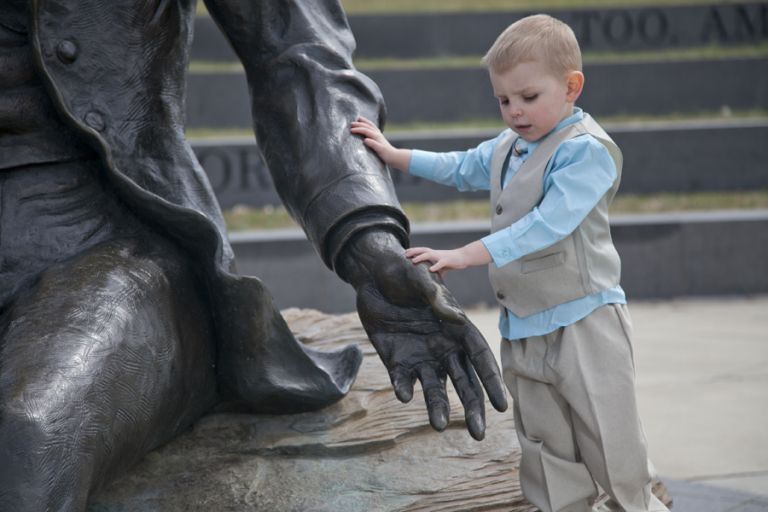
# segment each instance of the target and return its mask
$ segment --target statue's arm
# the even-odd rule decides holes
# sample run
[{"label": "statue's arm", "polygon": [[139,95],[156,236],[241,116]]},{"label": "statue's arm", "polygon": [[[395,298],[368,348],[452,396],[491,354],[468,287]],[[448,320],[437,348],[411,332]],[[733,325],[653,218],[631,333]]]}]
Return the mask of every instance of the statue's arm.
[{"label": "statue's arm", "polygon": [[440,431],[448,425],[450,410],[445,381],[450,378],[464,406],[467,428],[479,440],[485,433],[484,387],[496,409],[507,408],[501,376],[487,343],[471,323],[437,276],[405,259],[403,246],[407,245],[407,220],[401,211],[386,166],[350,132],[350,123],[361,115],[381,123],[384,109],[379,87],[352,67],[354,40],[338,1],[326,0],[299,1],[269,0],[250,2],[231,0],[205,0],[208,10],[225,33],[244,65],[249,85],[256,136],[283,202],[321,254],[324,261],[357,290],[357,308],[368,335],[388,370],[398,399],[410,401],[416,379],[421,383],[431,424]]},{"label": "statue's arm", "polygon": [[407,220],[400,208],[388,171],[384,165],[349,129],[351,121],[362,115],[375,120],[383,120],[384,104],[377,85],[353,67],[352,58],[355,42],[345,16],[338,2],[333,0],[314,0],[310,2],[206,0],[208,10],[229,40],[244,66],[249,86],[256,137],[271,173],[278,193],[292,216],[306,232],[328,266],[334,268],[340,249],[362,229],[385,229],[405,245],[407,238]]}]

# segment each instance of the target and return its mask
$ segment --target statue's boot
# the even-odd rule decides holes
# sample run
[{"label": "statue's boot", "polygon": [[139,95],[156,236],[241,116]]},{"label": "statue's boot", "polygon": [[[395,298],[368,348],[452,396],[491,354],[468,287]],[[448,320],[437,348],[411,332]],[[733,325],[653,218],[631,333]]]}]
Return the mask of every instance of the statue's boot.
[{"label": "statue's boot", "polygon": [[243,276],[230,276],[223,288],[225,307],[218,309],[228,318],[218,318],[220,333],[217,360],[217,372],[222,398],[231,404],[236,404],[254,412],[275,413],[290,413],[315,410],[336,402],[346,395],[354,380],[362,360],[362,352],[354,345],[336,351],[322,352],[307,347],[297,340],[274,305],[272,297],[259,279]]}]

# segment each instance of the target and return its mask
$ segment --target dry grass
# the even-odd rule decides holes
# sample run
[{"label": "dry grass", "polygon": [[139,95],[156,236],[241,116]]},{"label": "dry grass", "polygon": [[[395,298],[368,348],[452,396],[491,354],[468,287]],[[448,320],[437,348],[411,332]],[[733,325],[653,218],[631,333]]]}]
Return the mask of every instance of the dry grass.
[{"label": "dry grass", "polygon": [[[764,190],[737,192],[707,192],[680,194],[676,193],[664,193],[645,195],[618,195],[610,211],[614,214],[626,214],[661,213],[675,211],[700,211],[746,209],[768,209],[768,188]],[[404,203],[403,208],[413,223],[436,222],[448,222],[472,220],[484,220],[488,218],[488,203],[484,199],[470,201],[452,201],[437,203]],[[290,228],[296,226],[283,207],[268,207],[260,208],[238,207],[224,212],[228,227],[232,231]]]}]

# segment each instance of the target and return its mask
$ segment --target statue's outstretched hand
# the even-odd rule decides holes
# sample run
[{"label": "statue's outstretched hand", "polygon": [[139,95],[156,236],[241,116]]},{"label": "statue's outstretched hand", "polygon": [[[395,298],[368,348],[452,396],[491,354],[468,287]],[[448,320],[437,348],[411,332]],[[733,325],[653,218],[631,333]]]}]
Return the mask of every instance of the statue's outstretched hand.
[{"label": "statue's outstretched hand", "polygon": [[446,377],[450,378],[464,407],[467,427],[472,436],[480,441],[485,435],[485,420],[484,387],[493,406],[500,411],[506,410],[507,402],[502,379],[494,357],[484,338],[466,316],[437,274],[429,272],[427,264],[414,264],[404,256],[404,249],[394,235],[381,231],[366,231],[347,244],[339,260],[339,273],[353,285],[357,292],[357,309],[365,330],[388,371],[397,398],[404,403],[411,400],[416,379],[421,382],[431,425],[440,432],[448,425],[450,410],[446,389]]}]

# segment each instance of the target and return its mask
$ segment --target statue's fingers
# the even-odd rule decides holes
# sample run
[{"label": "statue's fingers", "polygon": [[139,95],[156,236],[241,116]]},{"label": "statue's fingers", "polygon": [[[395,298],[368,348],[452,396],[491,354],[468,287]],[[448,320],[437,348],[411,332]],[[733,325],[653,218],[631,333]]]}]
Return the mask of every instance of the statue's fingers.
[{"label": "statue's fingers", "polygon": [[469,363],[465,354],[454,352],[444,359],[448,373],[465,410],[465,419],[468,431],[477,440],[483,440],[485,433],[485,415],[484,396],[481,384],[478,380],[472,367]]},{"label": "statue's fingers", "polygon": [[399,401],[406,403],[410,402],[413,396],[414,386],[416,375],[412,370],[399,365],[389,371],[390,378],[395,394]]},{"label": "statue's fingers", "polygon": [[[372,308],[362,308],[358,307],[359,313],[370,339],[380,359],[387,370],[395,395],[401,402],[406,403],[412,399],[415,380],[415,375],[412,369],[402,364],[397,364],[399,360],[396,355],[396,350],[399,343],[408,342],[395,335],[383,333],[379,330],[381,326],[370,320],[377,314],[377,310]],[[360,302],[360,294],[357,301]]]},{"label": "statue's fingers", "polygon": [[450,408],[445,387],[445,377],[441,378],[438,374],[434,367],[428,364],[421,364],[417,369],[417,374],[422,386],[430,423],[435,430],[442,431],[446,428],[450,415]]},{"label": "statue's fingers", "polygon": [[494,356],[486,341],[476,327],[470,323],[464,335],[464,343],[465,349],[477,374],[485,389],[489,399],[494,408],[501,412],[505,411],[508,406],[504,383],[498,365]]}]

